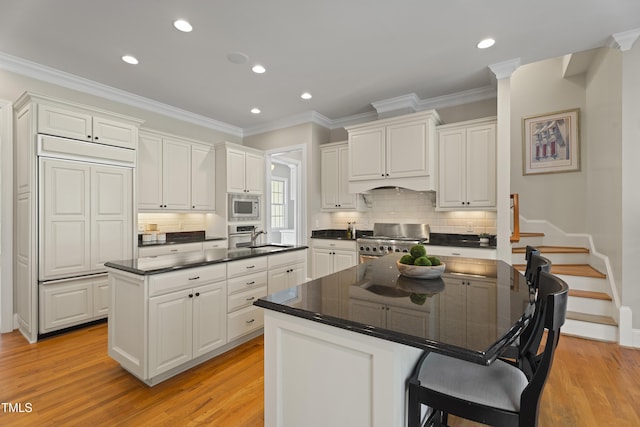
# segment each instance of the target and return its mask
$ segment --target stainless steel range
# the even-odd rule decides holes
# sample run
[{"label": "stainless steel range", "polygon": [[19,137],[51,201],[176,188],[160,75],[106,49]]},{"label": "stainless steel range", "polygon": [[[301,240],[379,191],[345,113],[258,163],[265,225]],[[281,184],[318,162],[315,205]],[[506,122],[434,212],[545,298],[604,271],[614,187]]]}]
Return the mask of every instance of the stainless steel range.
[{"label": "stainless steel range", "polygon": [[361,237],[357,239],[357,244],[360,263],[385,255],[392,252],[408,252],[413,245],[429,243],[429,224],[405,224],[383,223],[375,223],[372,236]]}]

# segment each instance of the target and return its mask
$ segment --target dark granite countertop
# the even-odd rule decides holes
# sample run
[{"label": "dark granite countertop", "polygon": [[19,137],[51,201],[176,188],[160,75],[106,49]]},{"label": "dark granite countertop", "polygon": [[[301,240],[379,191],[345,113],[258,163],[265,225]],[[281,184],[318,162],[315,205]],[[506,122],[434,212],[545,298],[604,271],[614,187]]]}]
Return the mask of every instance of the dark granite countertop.
[{"label": "dark granite countertop", "polygon": [[[348,239],[347,236],[346,230],[340,229],[324,229],[322,230],[312,230],[311,238],[320,239],[346,240],[356,240],[354,239]],[[364,236],[371,236],[374,232],[371,230],[356,230],[356,237],[358,238]]]},{"label": "dark granite countertop", "polygon": [[162,242],[155,241],[149,242],[142,242],[142,234],[138,233],[138,247],[158,246],[179,244],[200,242],[207,241],[211,241],[226,240],[226,237],[206,236],[204,231],[189,231],[187,232],[166,232],[166,241]]},{"label": "dark granite countertop", "polygon": [[307,246],[280,245],[262,245],[252,248],[239,248],[233,249],[219,248],[167,255],[147,257],[127,260],[110,261],[104,264],[108,267],[140,275],[150,275],[226,262],[243,259],[299,250],[307,249]]},{"label": "dark granite countertop", "polygon": [[426,245],[443,246],[464,247],[473,248],[496,249],[496,237],[494,236],[490,237],[488,243],[481,243],[478,235],[455,234],[441,233],[430,233],[429,238],[429,243]]},{"label": "dark granite countertop", "polygon": [[[260,299],[253,304],[264,308],[359,333],[427,350],[435,351],[478,363],[487,364],[494,360],[504,347],[514,341],[532,314],[532,298],[524,277],[510,265],[502,261],[451,257],[441,257],[447,268],[440,278],[427,280],[413,279],[399,275],[395,262],[403,255],[393,253]],[[380,307],[386,308],[386,321],[380,321]]]}]

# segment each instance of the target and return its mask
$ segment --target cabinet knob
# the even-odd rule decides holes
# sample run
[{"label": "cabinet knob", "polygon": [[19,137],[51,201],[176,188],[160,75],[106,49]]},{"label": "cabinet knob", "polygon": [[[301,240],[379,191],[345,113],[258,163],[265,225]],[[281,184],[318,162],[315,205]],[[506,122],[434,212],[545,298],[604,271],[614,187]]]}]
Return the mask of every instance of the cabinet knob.
[{"label": "cabinet knob", "polygon": [[389,176],[388,172],[386,175],[387,176]]},{"label": "cabinet knob", "polygon": [[91,135],[87,135],[87,138],[90,139],[91,139]]},{"label": "cabinet knob", "polygon": [[380,175],[383,177],[386,175],[382,174]]},{"label": "cabinet knob", "polygon": [[100,138],[97,136],[95,136],[94,139],[97,140]]},{"label": "cabinet knob", "polygon": [[198,292],[197,291],[195,295],[196,297],[200,296],[200,293]]},{"label": "cabinet knob", "polygon": [[195,209],[195,205],[192,205],[192,208]]},{"label": "cabinet knob", "polygon": [[193,294],[189,294],[188,296],[189,298],[193,298]]}]

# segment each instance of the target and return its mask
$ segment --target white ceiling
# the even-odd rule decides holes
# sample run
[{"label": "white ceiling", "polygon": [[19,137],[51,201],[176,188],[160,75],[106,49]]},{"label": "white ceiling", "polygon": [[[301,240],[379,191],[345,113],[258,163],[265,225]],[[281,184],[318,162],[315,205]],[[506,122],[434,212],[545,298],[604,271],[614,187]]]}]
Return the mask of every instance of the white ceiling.
[{"label": "white ceiling", "polygon": [[[31,61],[247,130],[314,110],[332,121],[373,111],[372,103],[413,93],[425,100],[491,87],[495,83],[489,65],[520,58],[522,64],[607,45],[612,34],[640,28],[640,0],[541,0],[533,1],[511,0],[393,0],[103,0],[0,0],[0,53]],[[172,22],[179,17],[190,21],[195,30],[187,34],[173,29]],[[249,56],[248,64],[232,64],[226,54],[239,51]],[[478,50],[475,43],[487,36],[497,39],[494,48]],[[128,53],[141,60],[137,66],[127,65],[119,58]],[[260,76],[250,70],[254,63],[264,64],[268,71]],[[299,96],[304,90],[313,93],[313,99],[304,102]],[[254,106],[263,110],[259,116],[249,113]]]}]

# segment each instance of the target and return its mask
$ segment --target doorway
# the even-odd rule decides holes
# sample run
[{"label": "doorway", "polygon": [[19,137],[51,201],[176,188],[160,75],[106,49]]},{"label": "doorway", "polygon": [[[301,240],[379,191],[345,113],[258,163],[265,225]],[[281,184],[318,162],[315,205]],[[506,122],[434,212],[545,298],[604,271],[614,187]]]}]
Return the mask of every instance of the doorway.
[{"label": "doorway", "polygon": [[267,240],[274,243],[298,245],[305,245],[306,215],[306,201],[305,194],[306,178],[301,171],[306,170],[306,146],[293,146],[269,151],[266,154],[266,167],[265,226],[268,236]]}]

